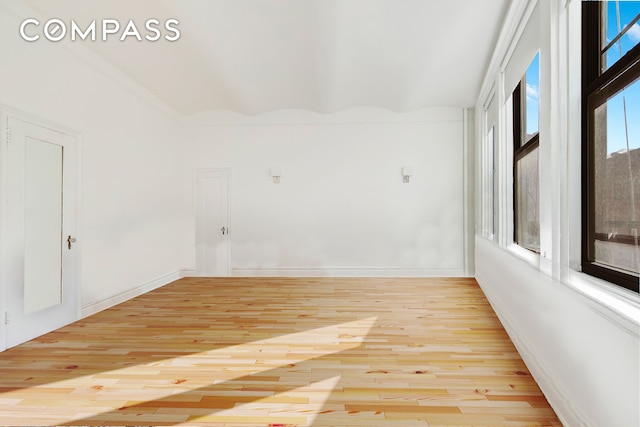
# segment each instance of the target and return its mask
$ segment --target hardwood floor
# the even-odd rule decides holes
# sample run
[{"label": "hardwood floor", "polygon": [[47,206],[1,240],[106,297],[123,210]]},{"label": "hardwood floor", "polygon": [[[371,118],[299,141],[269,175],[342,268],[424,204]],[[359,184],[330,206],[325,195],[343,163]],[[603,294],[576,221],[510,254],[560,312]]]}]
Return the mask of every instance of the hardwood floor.
[{"label": "hardwood floor", "polygon": [[292,279],[186,278],[102,312],[0,354],[0,425],[115,425],[302,426],[561,426],[474,279]]}]

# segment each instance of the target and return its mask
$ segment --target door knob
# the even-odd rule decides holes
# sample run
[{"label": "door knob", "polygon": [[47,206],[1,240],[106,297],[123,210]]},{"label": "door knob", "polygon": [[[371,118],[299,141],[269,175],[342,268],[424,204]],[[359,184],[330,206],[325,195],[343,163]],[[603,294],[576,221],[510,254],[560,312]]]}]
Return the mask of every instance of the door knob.
[{"label": "door knob", "polygon": [[72,243],[76,242],[76,239],[71,237],[70,234],[67,239],[68,249],[70,250],[72,246]]},{"label": "door knob", "polygon": [[228,230],[223,226],[221,230],[223,235],[225,235],[225,234]]}]

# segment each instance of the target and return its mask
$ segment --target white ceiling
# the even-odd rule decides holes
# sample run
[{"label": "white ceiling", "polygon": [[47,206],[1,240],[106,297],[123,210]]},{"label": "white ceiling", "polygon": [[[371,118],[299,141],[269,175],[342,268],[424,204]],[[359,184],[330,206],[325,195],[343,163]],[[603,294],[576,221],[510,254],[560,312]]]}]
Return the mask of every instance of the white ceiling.
[{"label": "white ceiling", "polygon": [[144,22],[150,18],[178,18],[181,37],[178,41],[137,42],[133,37],[121,43],[116,36],[108,41],[81,42],[112,63],[183,116],[210,110],[225,110],[251,115],[282,109],[302,109],[322,113],[328,113],[354,107],[378,107],[401,112],[437,106],[466,107],[474,105],[504,14],[511,0],[61,0],[27,0],[45,18],[73,19],[82,26],[95,19],[116,18],[124,25],[132,18],[144,35]]}]

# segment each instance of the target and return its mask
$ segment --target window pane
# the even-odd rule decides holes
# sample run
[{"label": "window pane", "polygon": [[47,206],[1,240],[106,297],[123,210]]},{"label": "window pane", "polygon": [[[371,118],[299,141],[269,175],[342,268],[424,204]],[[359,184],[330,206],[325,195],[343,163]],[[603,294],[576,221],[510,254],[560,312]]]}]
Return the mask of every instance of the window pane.
[{"label": "window pane", "polygon": [[[636,22],[629,26],[640,13],[640,1],[621,1],[609,1],[603,2],[603,25],[604,27],[602,45],[602,49],[607,49],[604,53],[603,68],[602,72],[607,69],[617,62],[620,58],[640,42],[640,24]],[[613,40],[622,32],[626,32],[614,44],[610,45]]]},{"label": "window pane", "polygon": [[539,130],[539,89],[540,85],[539,72],[539,52],[531,63],[525,74],[525,93],[526,99],[524,105],[524,116],[525,123],[524,130],[526,133],[524,136],[524,143],[530,140]]},{"label": "window pane", "polygon": [[494,126],[492,126],[487,135],[486,146],[485,169],[485,178],[483,192],[485,199],[485,205],[483,208],[485,228],[488,237],[493,238],[495,234],[496,226],[496,211],[495,207],[496,203],[495,191],[496,187],[495,158],[495,135]]},{"label": "window pane", "polygon": [[640,252],[638,244],[640,221],[640,80],[636,80],[633,84],[609,99],[595,110],[594,124],[595,200],[595,261],[607,265],[635,273],[640,273]]},{"label": "window pane", "polygon": [[493,202],[492,211],[493,215],[492,222],[492,233],[494,237],[497,234],[498,230],[498,177],[497,171],[498,157],[498,151],[496,148],[496,143],[495,132],[492,127],[491,142],[491,152],[492,174],[492,198]]},{"label": "window pane", "polygon": [[538,154],[539,150],[536,146],[536,148],[516,162],[516,242],[521,246],[534,251],[539,252],[540,247],[539,230],[539,185]]}]

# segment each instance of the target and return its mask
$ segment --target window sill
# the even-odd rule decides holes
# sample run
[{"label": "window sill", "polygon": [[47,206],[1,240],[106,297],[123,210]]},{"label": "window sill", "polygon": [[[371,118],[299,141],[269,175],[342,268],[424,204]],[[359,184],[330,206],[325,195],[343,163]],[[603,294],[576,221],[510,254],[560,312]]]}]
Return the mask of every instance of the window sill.
[{"label": "window sill", "polygon": [[511,253],[518,257],[527,262],[537,269],[540,269],[540,254],[532,251],[512,242],[507,248]]},{"label": "window sill", "polygon": [[488,241],[495,242],[497,241],[497,236],[494,234],[486,230],[481,230],[483,231],[477,231],[476,234],[477,237],[481,237],[486,240]]},{"label": "window sill", "polygon": [[586,297],[593,302],[596,310],[607,317],[626,327],[630,332],[636,336],[640,336],[640,295],[633,292],[612,284],[604,280],[588,275],[584,273],[571,270],[566,284],[573,289]]},{"label": "window sill", "polygon": [[[623,329],[636,338],[640,338],[640,295],[636,293],[603,280],[572,269],[566,268],[563,280],[555,279],[557,283],[584,297],[585,301],[594,311]],[[509,253],[532,266],[542,274],[552,277],[551,273],[544,271],[543,264],[546,266],[547,259],[542,258],[540,254],[532,252],[516,244],[511,244],[507,248],[501,247],[485,238],[482,239]]]}]

